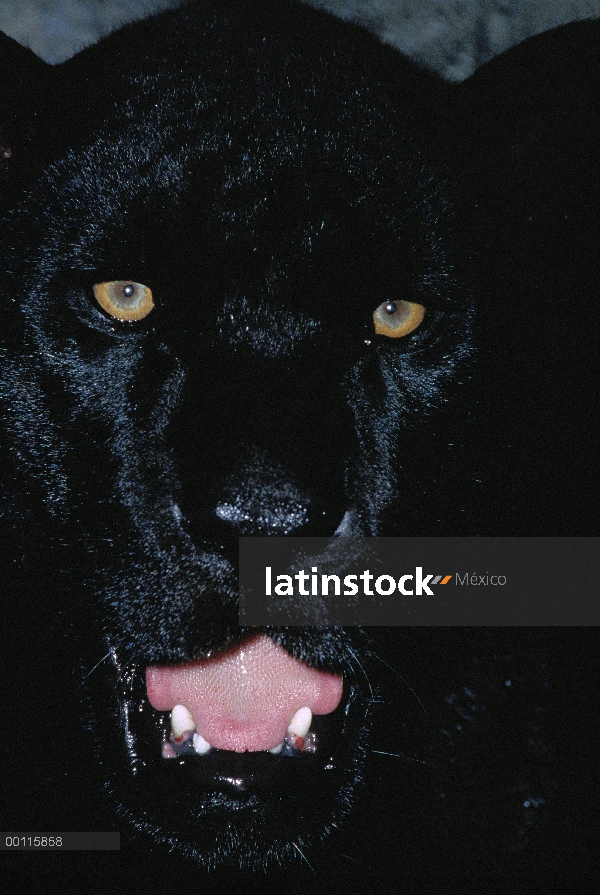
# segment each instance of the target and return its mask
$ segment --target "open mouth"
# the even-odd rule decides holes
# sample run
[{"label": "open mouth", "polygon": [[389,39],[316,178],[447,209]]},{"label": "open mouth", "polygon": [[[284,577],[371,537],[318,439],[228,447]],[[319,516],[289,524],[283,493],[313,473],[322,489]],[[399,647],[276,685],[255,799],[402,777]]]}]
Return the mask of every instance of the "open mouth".
[{"label": "open mouth", "polygon": [[221,793],[243,800],[282,788],[290,792],[303,781],[313,786],[319,778],[326,788],[339,786],[338,775],[346,760],[345,735],[352,698],[352,685],[345,686],[341,676],[317,670],[294,658],[265,635],[260,636],[214,658],[172,666],[148,666],[143,677],[141,669],[134,665],[119,669],[119,706],[130,767],[140,784],[146,781],[157,795],[157,787],[167,789],[172,799],[193,793],[195,797]]},{"label": "open mouth", "polygon": [[207,660],[187,663],[182,666],[149,666],[146,671],[146,682],[149,701],[156,710],[171,712],[171,732],[162,754],[166,758],[174,758],[181,747],[190,742],[196,753],[203,755],[213,748],[236,752],[282,751],[286,745],[302,751],[306,748],[313,715],[328,715],[336,709],[342,697],[343,683],[341,677],[312,668],[295,659],[266,636],[262,635],[217,657]]}]

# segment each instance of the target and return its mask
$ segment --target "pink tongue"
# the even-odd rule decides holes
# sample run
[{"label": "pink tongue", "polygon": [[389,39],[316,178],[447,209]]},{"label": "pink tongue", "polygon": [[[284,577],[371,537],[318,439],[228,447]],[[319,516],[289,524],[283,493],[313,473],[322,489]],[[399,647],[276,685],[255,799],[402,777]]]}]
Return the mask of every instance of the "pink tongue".
[{"label": "pink tongue", "polygon": [[274,747],[284,740],[289,722],[300,707],[308,706],[314,714],[327,714],[335,710],[341,700],[343,684],[342,677],[316,670],[293,658],[264,634],[215,659],[195,661],[181,666],[149,666],[146,671],[147,692],[151,704],[157,711],[171,711],[177,704],[186,706],[194,718],[197,732],[213,747],[237,752],[266,750]]}]

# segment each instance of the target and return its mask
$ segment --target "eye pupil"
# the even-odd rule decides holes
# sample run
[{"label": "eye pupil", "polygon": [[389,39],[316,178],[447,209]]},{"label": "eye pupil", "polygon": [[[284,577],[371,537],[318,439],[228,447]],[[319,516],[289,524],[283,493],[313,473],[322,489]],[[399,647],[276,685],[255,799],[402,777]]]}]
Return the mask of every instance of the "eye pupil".
[{"label": "eye pupil", "polygon": [[134,294],[135,290],[134,286],[131,284],[126,284],[123,288],[123,295],[129,298]]},{"label": "eye pupil", "polygon": [[388,301],[385,306],[385,308],[386,312],[390,315],[396,312],[397,310],[397,305],[396,303],[392,301]]}]

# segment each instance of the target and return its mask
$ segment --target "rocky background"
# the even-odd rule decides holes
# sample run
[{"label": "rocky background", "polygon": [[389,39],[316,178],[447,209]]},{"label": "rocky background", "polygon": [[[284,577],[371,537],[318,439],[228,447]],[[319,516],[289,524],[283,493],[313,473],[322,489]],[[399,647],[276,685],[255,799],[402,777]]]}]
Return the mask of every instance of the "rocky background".
[{"label": "rocky background", "polygon": [[[461,81],[488,59],[528,37],[569,21],[600,16],[600,0],[449,0],[313,0],[313,4],[329,10],[342,18],[362,22],[385,41],[398,47],[401,51],[440,73],[449,80]],[[179,5],[183,0],[0,0],[0,29],[31,48],[44,59],[53,63],[60,62],[125,22],[144,17],[153,11]]]}]

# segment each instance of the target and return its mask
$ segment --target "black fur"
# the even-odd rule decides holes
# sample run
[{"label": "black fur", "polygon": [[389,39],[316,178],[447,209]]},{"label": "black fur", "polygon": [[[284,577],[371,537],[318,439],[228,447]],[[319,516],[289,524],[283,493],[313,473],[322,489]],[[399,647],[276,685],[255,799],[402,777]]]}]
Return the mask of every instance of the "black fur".
[{"label": "black fur", "polygon": [[[43,827],[83,828],[93,787],[104,784],[109,804],[87,828],[132,830],[138,846],[172,850],[208,868],[270,868],[307,858],[320,867],[322,842],[370,867],[373,816],[384,826],[374,863],[432,862],[434,870],[466,866],[455,845],[469,831],[471,857],[485,872],[544,859],[543,806],[558,785],[535,762],[546,747],[533,717],[556,659],[553,637],[443,631],[429,633],[324,629],[268,629],[268,634],[298,659],[345,676],[343,707],[325,725],[329,748],[309,764],[259,755],[208,757],[200,779],[194,765],[167,767],[160,758],[161,722],[148,704],[142,679],[146,665],[206,657],[255,633],[237,626],[236,538],[245,534],[474,535],[590,534],[586,471],[592,455],[579,426],[590,405],[581,369],[567,387],[564,373],[581,336],[581,323],[563,329],[556,318],[567,277],[539,296],[531,281],[544,265],[533,256],[527,274],[510,273],[499,283],[493,241],[477,211],[479,152],[451,132],[462,100],[357,29],[291,3],[199,3],[123,29],[40,79],[51,107],[39,123],[39,94],[19,98],[40,136],[39,174],[27,131],[8,119],[25,161],[15,159],[0,236],[4,581],[7,600],[5,661],[10,703],[38,744],[22,747],[11,730],[9,793],[22,793],[6,816],[10,827],[36,825],[40,781],[45,780]],[[129,278],[152,288],[156,308],[137,324],[115,321],[94,302],[93,284]],[[391,298],[425,305],[425,322],[402,340],[373,335],[372,311]],[[498,758],[499,776],[469,794],[470,782],[514,724],[520,731]],[[98,759],[89,764],[78,704],[82,701]],[[500,213],[516,227],[530,211],[505,200]],[[505,690],[510,674],[527,682],[527,694],[512,702]],[[216,773],[245,780],[243,791],[214,782]],[[411,762],[429,767],[425,786],[414,777]],[[449,838],[430,849],[424,827]],[[460,171],[448,168],[448,146],[453,146]],[[443,734],[424,721],[434,711]]]}]

